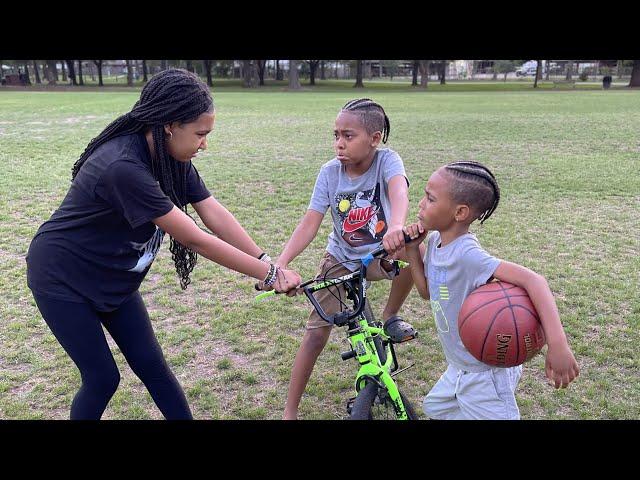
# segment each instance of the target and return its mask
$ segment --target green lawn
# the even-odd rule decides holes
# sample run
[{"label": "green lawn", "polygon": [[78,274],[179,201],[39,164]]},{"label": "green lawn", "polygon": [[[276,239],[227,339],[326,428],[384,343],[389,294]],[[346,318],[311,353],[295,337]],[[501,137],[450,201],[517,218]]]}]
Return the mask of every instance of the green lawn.
[{"label": "green lawn", "polygon": [[[366,94],[384,105],[391,120],[390,146],[402,155],[410,180],[410,219],[414,220],[425,181],[438,166],[460,158],[485,162],[496,174],[503,193],[499,209],[483,227],[475,229],[484,247],[495,255],[527,266],[546,276],[554,293],[568,337],[581,368],[581,375],[567,390],[557,391],[545,383],[543,355],[528,362],[517,394],[523,419],[640,419],[639,328],[640,318],[640,227],[637,218],[640,207],[640,93],[632,91],[508,91],[456,91],[453,81],[447,90],[433,94],[406,87],[356,90],[345,84],[286,93],[284,84],[255,91],[213,87],[218,114],[207,152],[196,160],[200,172],[216,197],[231,210],[261,246],[275,257],[305,211],[319,166],[332,157],[332,130],[336,112],[347,100]],[[57,207],[68,189],[71,167],[90,140],[118,115],[130,110],[140,91],[100,92],[21,92],[0,90],[0,257],[4,274],[0,280],[0,419],[64,419],[81,380],[75,367],[41,319],[26,284],[24,256],[35,230]],[[309,308],[304,297],[254,302],[253,281],[201,258],[186,292],[181,292],[166,241],[142,288],[159,341],[187,395],[196,419],[278,419],[282,414],[291,365],[302,335]],[[400,386],[417,406],[446,367],[428,305],[413,291],[402,312],[422,333],[416,341],[397,347],[401,367],[415,362],[416,366],[399,376]],[[346,348],[344,331],[336,329],[312,376],[300,409],[304,419],[344,419],[346,399],[350,396],[356,364],[342,361],[339,355]],[[162,418],[147,392],[110,339],[123,379],[103,418],[132,419]],[[325,245],[331,222],[326,218],[318,237],[292,265],[305,277],[313,275]],[[375,313],[380,314],[390,285],[379,281],[370,291]]]}]

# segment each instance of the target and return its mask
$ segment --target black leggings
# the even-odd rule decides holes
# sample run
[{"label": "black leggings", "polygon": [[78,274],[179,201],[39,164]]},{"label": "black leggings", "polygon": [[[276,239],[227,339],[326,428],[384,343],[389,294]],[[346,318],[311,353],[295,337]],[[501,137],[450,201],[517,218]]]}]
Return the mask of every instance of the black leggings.
[{"label": "black leggings", "polygon": [[153,331],[146,308],[140,294],[136,293],[113,312],[98,312],[87,304],[61,301],[34,294],[35,301],[45,321],[57,339],[81,372],[82,384],[72,403],[70,419],[100,419],[109,401],[115,392],[120,380],[120,375],[101,326],[105,327],[120,349],[133,371],[144,383],[156,404],[166,419],[193,419],[183,391],[167,364]]}]

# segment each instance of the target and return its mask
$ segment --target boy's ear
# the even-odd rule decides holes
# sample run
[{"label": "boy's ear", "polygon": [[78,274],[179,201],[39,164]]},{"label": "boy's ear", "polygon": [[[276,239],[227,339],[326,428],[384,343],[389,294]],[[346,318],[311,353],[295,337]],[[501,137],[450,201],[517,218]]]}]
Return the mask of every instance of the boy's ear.
[{"label": "boy's ear", "polygon": [[372,141],[371,146],[373,147],[377,147],[379,144],[382,138],[382,133],[379,131],[377,131],[373,133],[372,137]]},{"label": "boy's ear", "polygon": [[471,212],[469,206],[464,204],[461,204],[456,206],[455,216],[455,220],[458,222],[468,222],[470,219]]}]

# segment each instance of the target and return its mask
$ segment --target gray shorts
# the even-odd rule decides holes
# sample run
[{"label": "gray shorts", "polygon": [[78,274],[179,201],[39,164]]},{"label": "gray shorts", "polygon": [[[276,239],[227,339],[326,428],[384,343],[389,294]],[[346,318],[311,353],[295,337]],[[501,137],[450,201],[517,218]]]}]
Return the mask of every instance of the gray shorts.
[{"label": "gray shorts", "polygon": [[522,365],[509,368],[493,368],[480,372],[466,372],[449,365],[445,372],[424,399],[423,409],[428,418],[443,420],[463,419],[482,420],[520,420],[520,414],[515,397],[515,391],[522,372]]}]

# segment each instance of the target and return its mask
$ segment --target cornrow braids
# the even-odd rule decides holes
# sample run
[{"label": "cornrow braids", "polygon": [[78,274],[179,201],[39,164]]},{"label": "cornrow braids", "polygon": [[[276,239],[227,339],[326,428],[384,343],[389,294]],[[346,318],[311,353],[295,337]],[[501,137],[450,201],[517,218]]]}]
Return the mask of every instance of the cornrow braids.
[{"label": "cornrow braids", "polygon": [[386,143],[390,132],[390,122],[383,107],[379,104],[368,98],[362,98],[349,101],[342,107],[341,111],[347,111],[355,114],[359,116],[367,132],[371,134],[377,131],[382,131],[382,143]]},{"label": "cornrow braids", "polygon": [[500,199],[500,190],[495,177],[491,171],[485,166],[478,162],[470,161],[457,161],[446,165],[445,168],[452,176],[455,179],[451,187],[451,195],[455,202],[467,204],[478,213],[477,217],[481,224],[490,217],[497,207]]},{"label": "cornrow braids", "polygon": [[[186,182],[188,165],[172,158],[167,149],[164,125],[175,122],[186,123],[194,121],[203,113],[213,113],[214,106],[208,86],[194,74],[185,70],[173,68],[161,72],[152,77],[142,90],[140,98],[129,112],[117,118],[89,143],[83,153],[72,167],[72,180],[74,179],[89,156],[101,145],[114,138],[147,130],[151,130],[154,147],[154,154],[151,160],[152,174],[159,183],[162,190],[174,204],[192,218],[187,211]],[[185,290],[190,282],[190,274],[197,262],[197,254],[171,237],[170,242],[170,250],[180,281],[181,288]]]}]

